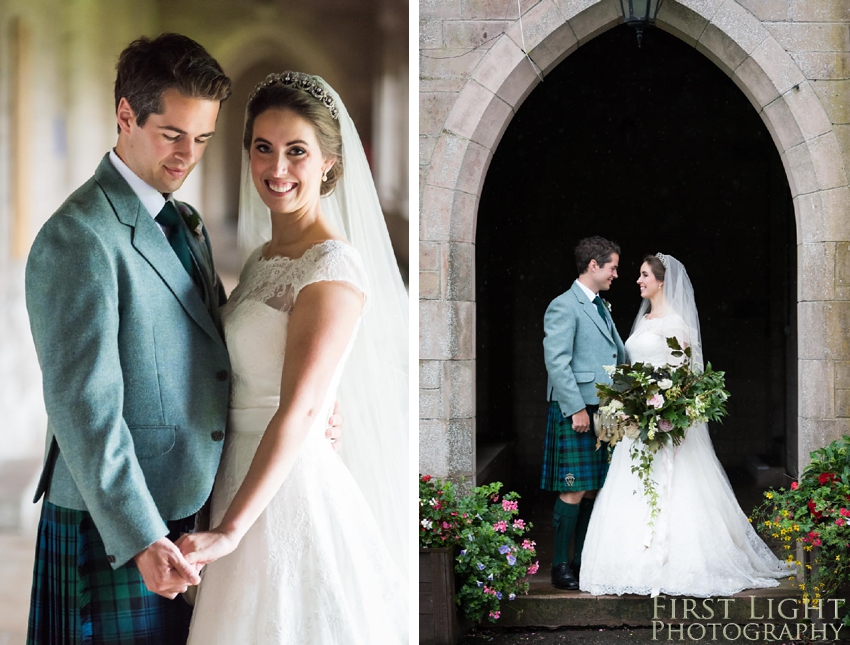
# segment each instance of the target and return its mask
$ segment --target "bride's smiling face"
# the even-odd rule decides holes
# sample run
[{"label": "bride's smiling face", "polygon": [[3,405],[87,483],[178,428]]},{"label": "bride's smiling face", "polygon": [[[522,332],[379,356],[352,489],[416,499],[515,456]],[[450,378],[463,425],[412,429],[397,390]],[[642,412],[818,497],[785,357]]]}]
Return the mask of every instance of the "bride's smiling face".
[{"label": "bride's smiling face", "polygon": [[640,268],[640,275],[637,281],[640,289],[640,294],[642,298],[650,299],[661,290],[663,283],[655,277],[649,264],[645,261]]},{"label": "bride's smiling face", "polygon": [[253,133],[249,155],[253,182],[263,201],[273,213],[292,213],[304,211],[318,205],[323,175],[334,164],[323,157],[314,126],[308,121],[290,109],[270,109],[256,116],[253,126]]}]

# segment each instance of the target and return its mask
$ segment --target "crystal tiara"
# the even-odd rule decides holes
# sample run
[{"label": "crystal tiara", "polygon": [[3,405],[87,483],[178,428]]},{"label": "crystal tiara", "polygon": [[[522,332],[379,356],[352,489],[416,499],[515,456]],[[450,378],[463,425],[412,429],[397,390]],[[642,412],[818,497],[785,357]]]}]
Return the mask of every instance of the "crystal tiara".
[{"label": "crystal tiara", "polygon": [[666,256],[662,253],[658,252],[656,256],[661,262],[665,268],[665,269],[669,268],[668,264],[668,260]]},{"label": "crystal tiara", "polygon": [[298,72],[286,71],[287,72],[269,74],[264,80],[255,87],[248,99],[249,104],[253,101],[259,91],[276,84],[294,88],[307,92],[327,107],[333,119],[338,119],[339,111],[332,96],[320,81],[310,75]]}]

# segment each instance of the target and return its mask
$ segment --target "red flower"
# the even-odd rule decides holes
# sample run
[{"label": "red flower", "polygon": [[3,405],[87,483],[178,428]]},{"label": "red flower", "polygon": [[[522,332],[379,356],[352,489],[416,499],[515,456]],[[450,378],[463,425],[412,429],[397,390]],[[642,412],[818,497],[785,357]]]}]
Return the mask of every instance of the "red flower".
[{"label": "red flower", "polygon": [[808,508],[811,513],[816,519],[820,519],[822,516],[822,512],[816,510],[815,503],[813,499],[811,499],[808,504]]},{"label": "red flower", "polygon": [[422,482],[426,482],[426,483],[430,481],[432,477],[431,475],[423,475],[421,479]]},{"label": "red flower", "polygon": [[819,484],[823,485],[836,479],[836,473],[826,472],[820,474],[819,480]]},{"label": "red flower", "polygon": [[791,490],[797,490],[798,488],[798,482],[794,481],[795,482],[792,482],[790,486]]}]

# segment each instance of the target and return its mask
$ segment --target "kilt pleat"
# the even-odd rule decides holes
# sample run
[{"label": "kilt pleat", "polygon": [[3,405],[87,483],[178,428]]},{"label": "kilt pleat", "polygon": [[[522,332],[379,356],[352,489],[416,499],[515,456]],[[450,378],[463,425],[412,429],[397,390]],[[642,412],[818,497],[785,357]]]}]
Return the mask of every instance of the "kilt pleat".
[{"label": "kilt pleat", "polygon": [[571,417],[563,418],[558,401],[550,401],[549,406],[540,485],[541,489],[559,492],[574,492],[600,489],[604,483],[608,468],[608,451],[604,449],[596,450],[596,436],[592,428],[586,433],[577,433],[572,429]]},{"label": "kilt pleat", "polygon": [[[181,597],[170,600],[148,591],[134,560],[112,570],[103,544],[89,513],[56,506],[45,502],[39,524],[29,622],[28,645],[55,645],[182,644],[186,642],[192,610]],[[171,540],[191,530],[194,524],[193,517],[168,523]]]}]

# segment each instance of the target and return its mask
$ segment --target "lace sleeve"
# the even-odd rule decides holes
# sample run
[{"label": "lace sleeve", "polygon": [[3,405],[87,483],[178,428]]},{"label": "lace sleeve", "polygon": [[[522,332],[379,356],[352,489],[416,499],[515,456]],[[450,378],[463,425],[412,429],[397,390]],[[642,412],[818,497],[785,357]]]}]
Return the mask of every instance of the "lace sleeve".
[{"label": "lace sleeve", "polygon": [[[679,314],[672,313],[666,317],[660,330],[665,338],[675,337],[683,349],[691,345],[691,335],[688,327],[682,318]],[[674,357],[671,354],[669,362],[673,365],[678,365],[686,359]]]},{"label": "lace sleeve", "polygon": [[316,247],[317,253],[304,268],[303,272],[293,284],[293,305],[302,289],[312,283],[324,281],[342,281],[351,283],[365,295],[364,312],[369,303],[368,286],[362,260],[357,250],[348,244],[340,241],[329,241]]}]

